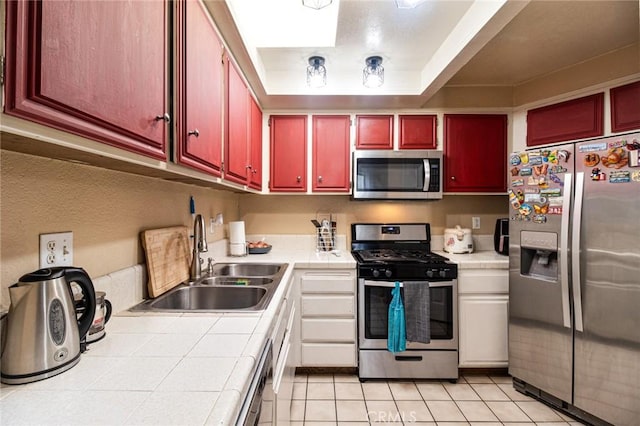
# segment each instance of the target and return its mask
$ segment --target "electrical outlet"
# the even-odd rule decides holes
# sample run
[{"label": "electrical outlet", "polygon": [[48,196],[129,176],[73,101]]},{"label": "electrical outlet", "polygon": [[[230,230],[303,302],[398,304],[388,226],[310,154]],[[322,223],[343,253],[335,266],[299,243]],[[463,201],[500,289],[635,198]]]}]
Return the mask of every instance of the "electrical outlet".
[{"label": "electrical outlet", "polygon": [[480,229],[480,217],[472,217],[472,229]]},{"label": "electrical outlet", "polygon": [[63,233],[40,234],[40,268],[44,268],[58,266],[73,266],[73,232],[61,232]]}]

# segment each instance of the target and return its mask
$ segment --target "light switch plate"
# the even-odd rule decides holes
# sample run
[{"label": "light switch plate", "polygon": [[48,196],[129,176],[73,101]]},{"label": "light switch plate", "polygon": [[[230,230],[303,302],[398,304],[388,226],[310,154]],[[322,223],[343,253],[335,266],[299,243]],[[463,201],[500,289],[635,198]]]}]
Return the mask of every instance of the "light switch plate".
[{"label": "light switch plate", "polygon": [[40,268],[44,268],[58,266],[73,266],[73,232],[66,232],[47,234],[40,234]]},{"label": "light switch plate", "polygon": [[472,229],[480,229],[480,217],[472,217]]}]

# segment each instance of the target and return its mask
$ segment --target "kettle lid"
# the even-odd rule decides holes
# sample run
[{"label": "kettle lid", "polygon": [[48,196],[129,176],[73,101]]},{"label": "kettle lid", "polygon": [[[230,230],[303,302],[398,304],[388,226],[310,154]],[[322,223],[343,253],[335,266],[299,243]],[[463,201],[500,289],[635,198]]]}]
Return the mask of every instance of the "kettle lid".
[{"label": "kettle lid", "polygon": [[41,281],[54,279],[59,278],[64,276],[65,272],[65,267],[52,267],[50,268],[46,268],[40,269],[30,273],[23,275],[19,280],[19,282],[27,283],[32,282],[37,282]]}]

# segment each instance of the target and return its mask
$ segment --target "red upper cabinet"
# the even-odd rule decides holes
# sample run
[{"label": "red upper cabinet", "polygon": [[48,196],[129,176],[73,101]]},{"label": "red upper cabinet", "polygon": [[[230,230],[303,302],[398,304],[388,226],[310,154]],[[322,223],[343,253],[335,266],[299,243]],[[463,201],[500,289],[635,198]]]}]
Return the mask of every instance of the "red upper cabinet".
[{"label": "red upper cabinet", "polygon": [[6,91],[5,113],[70,132],[105,143],[165,161],[169,117],[168,104],[168,47],[167,1],[101,2],[60,0],[56,1],[5,1],[7,16],[7,46],[15,46],[7,50]]},{"label": "red upper cabinet", "polygon": [[178,162],[215,176],[220,176],[222,159],[222,130],[223,70],[222,59],[223,47],[204,4],[200,1],[176,1],[177,61],[178,65],[176,70],[177,98],[176,107],[177,113],[177,158]]},{"label": "red upper cabinet", "polygon": [[611,89],[610,93],[611,101],[611,124],[613,132],[621,132],[631,130],[640,129],[640,80],[633,83]]},{"label": "red upper cabinet", "polygon": [[506,192],[507,121],[507,115],[452,115],[444,114],[444,191],[449,192]]},{"label": "red upper cabinet", "polygon": [[312,188],[313,192],[349,192],[350,172],[350,117],[346,115],[339,115],[335,116],[313,116],[312,123],[313,165],[312,170],[313,179]]},{"label": "red upper cabinet", "polygon": [[276,115],[270,117],[270,146],[271,162],[269,187],[272,192],[306,192],[307,126],[307,115]]},{"label": "red upper cabinet", "polygon": [[250,158],[249,144],[250,146],[249,131],[251,120],[249,105],[249,92],[237,67],[227,56],[225,60],[226,82],[226,94],[225,99],[226,105],[225,162],[224,178],[230,181],[247,185],[250,172],[249,166]]},{"label": "red upper cabinet", "polygon": [[356,149],[393,149],[393,115],[356,115]]},{"label": "red upper cabinet", "polygon": [[399,149],[437,149],[437,144],[436,132],[437,124],[437,115],[399,115]]},{"label": "red upper cabinet", "polygon": [[527,146],[534,146],[577,139],[600,136],[604,135],[603,118],[604,93],[600,93],[580,98],[527,111]]},{"label": "red upper cabinet", "polygon": [[259,106],[253,97],[249,97],[250,119],[249,137],[250,141],[250,153],[249,172],[250,170],[249,183],[250,187],[258,190],[262,190],[262,166],[263,162],[262,153],[262,125],[263,115]]}]

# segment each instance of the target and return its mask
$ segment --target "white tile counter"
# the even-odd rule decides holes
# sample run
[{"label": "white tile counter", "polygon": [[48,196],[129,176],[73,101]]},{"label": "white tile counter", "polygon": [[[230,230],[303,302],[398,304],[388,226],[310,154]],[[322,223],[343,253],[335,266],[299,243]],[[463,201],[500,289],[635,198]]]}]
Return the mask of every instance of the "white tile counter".
[{"label": "white tile counter", "polygon": [[269,254],[240,257],[225,257],[226,244],[211,244],[209,249],[216,262],[289,263],[288,268],[267,309],[262,312],[239,312],[203,314],[132,313],[125,311],[113,316],[106,326],[107,334],[103,340],[92,343],[77,365],[60,375],[38,382],[14,386],[2,384],[0,388],[0,424],[5,425],[138,425],[143,424],[166,425],[225,425],[234,423],[251,380],[256,361],[271,329],[275,315],[291,281],[294,268],[328,268],[355,269],[356,264],[349,252],[317,253],[309,247],[309,238],[269,237],[267,241],[274,246]]},{"label": "white tile counter", "polygon": [[453,254],[441,251],[434,252],[445,257],[456,263],[459,269],[509,269],[509,257],[507,256],[501,255],[492,250],[486,250],[484,251],[477,251],[472,253],[462,254]]}]

